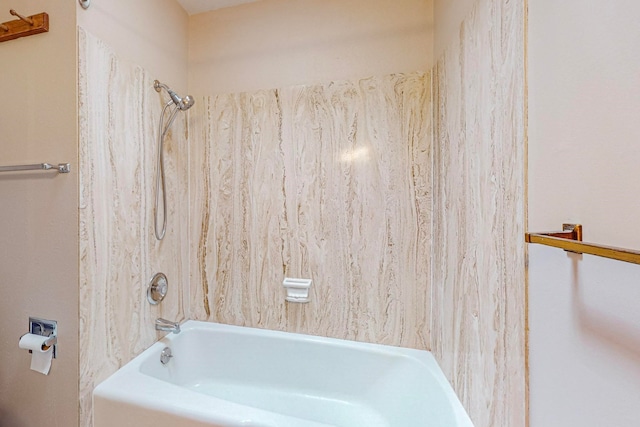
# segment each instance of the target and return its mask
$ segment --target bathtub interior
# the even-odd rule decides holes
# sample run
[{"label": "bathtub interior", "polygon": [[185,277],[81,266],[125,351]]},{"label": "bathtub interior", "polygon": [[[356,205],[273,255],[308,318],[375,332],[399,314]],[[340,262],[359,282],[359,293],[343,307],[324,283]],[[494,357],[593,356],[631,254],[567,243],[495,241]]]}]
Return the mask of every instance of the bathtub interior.
[{"label": "bathtub interior", "polygon": [[[183,324],[183,333],[167,335],[93,389],[94,427],[220,427],[423,427],[472,427],[472,423],[430,352],[416,350],[203,322],[189,321]],[[171,347],[174,356],[167,365],[160,363],[160,355],[164,347]]]},{"label": "bathtub interior", "polygon": [[166,343],[172,350],[174,356],[168,364],[162,365],[159,360],[160,347],[147,355],[139,366],[139,372],[150,377],[179,387],[234,403],[283,415],[339,427],[363,425],[374,427],[416,426],[416,420],[430,420],[428,425],[455,426],[457,417],[451,402],[452,394],[446,381],[429,353],[402,349],[385,350],[384,346],[371,345],[291,334],[268,332],[235,327],[225,330],[216,330],[193,322],[186,325],[184,333],[169,337]]}]

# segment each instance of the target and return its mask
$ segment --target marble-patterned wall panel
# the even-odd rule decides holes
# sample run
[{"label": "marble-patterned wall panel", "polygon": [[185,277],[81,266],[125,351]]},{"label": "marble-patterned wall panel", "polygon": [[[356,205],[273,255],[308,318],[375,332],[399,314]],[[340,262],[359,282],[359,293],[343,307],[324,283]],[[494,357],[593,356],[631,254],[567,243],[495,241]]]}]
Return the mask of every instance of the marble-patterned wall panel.
[{"label": "marble-patterned wall panel", "polygon": [[[191,206],[191,313],[195,318],[242,325],[422,348],[429,346],[429,259],[431,252],[431,74],[414,73],[359,80],[203,98],[190,118]],[[284,277],[313,278],[310,304],[286,303],[281,283]]]},{"label": "marble-patterned wall panel", "polygon": [[[185,319],[183,292],[187,290],[188,272],[188,232],[188,192],[186,136],[186,120],[182,115],[173,125],[174,131],[166,141],[165,152],[169,214],[166,237],[162,242],[156,241],[153,232],[157,124],[162,106],[161,97],[154,91],[152,78],[141,68],[122,61],[100,40],[79,28],[80,214],[80,405],[82,426],[91,426],[91,392],[96,385],[159,338],[153,326],[155,318],[160,316],[175,320]],[[163,271],[170,281],[169,293],[162,305],[151,307],[146,300],[146,285],[156,271]]]},{"label": "marble-patterned wall panel", "polygon": [[461,27],[460,37],[451,44],[437,63],[434,79],[435,138],[434,145],[434,239],[432,328],[432,350],[477,427],[525,427],[526,417],[525,374],[524,196],[524,5],[520,1],[479,0]]}]

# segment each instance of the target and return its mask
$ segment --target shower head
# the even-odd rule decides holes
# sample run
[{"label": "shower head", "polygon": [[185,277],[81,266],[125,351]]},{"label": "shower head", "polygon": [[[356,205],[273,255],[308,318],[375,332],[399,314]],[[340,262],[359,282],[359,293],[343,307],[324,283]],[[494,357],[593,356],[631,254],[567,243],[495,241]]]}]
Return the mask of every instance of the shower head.
[{"label": "shower head", "polygon": [[193,97],[189,95],[186,95],[181,101],[177,108],[179,108],[184,111],[190,108],[194,105],[195,101]]},{"label": "shower head", "polygon": [[179,109],[183,111],[187,110],[193,106],[195,102],[194,98],[188,95],[183,98],[179,96],[172,90],[166,85],[161,83],[157,80],[154,81],[154,89],[159,93],[161,89],[165,89],[169,95],[171,99],[177,107]]}]

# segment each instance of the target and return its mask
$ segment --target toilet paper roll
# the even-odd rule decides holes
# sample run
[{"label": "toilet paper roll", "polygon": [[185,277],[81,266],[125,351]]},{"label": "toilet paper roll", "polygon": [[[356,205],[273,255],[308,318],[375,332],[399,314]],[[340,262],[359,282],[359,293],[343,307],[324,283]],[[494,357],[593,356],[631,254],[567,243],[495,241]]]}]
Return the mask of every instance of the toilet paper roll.
[{"label": "toilet paper roll", "polygon": [[50,370],[53,353],[53,345],[46,350],[42,349],[44,343],[49,337],[28,333],[20,337],[19,346],[22,349],[32,350],[31,369],[47,376]]}]

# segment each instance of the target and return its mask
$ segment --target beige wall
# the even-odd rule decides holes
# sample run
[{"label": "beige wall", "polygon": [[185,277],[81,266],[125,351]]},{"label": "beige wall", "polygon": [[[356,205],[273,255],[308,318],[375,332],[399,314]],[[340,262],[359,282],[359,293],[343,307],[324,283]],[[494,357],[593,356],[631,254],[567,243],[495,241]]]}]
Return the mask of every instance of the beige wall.
[{"label": "beige wall", "polygon": [[[153,323],[157,317],[180,321],[186,319],[188,283],[188,233],[186,115],[181,113],[174,123],[165,143],[165,161],[169,218],[165,239],[159,243],[154,236],[153,225],[157,146],[157,128],[162,106],[168,99],[166,93],[158,94],[153,88],[153,79],[159,79],[185,96],[187,84],[187,15],[175,1],[133,1],[94,2],[87,11],[78,7],[79,42],[80,212],[80,423],[82,427],[91,426],[91,393],[95,386],[158,339]],[[159,306],[151,306],[146,299],[146,286],[156,272],[165,272],[169,281],[169,294]]]},{"label": "beige wall", "polygon": [[[524,4],[518,1],[478,0],[463,21],[438,60],[434,74],[434,220],[432,304],[432,350],[477,427],[524,427],[526,423],[524,241],[524,86]],[[449,34],[436,33],[436,40]]]},{"label": "beige wall", "polygon": [[[0,106],[0,165],[71,162],[71,173],[62,175],[42,172],[4,173],[0,174],[0,234],[2,241],[0,252],[0,289],[3,295],[0,310],[0,361],[0,425],[4,427],[30,427],[38,425],[69,427],[78,425],[78,213],[78,177],[75,5],[71,2],[54,2],[42,0],[29,0],[18,2],[0,0],[1,22],[13,19],[8,12],[11,7],[26,16],[47,11],[50,17],[50,32],[0,44],[0,90],[5,100]],[[37,316],[58,321],[59,335],[59,357],[54,361],[49,376],[30,371],[30,353],[18,348],[18,338],[28,330],[28,316]]]},{"label": "beige wall", "polygon": [[310,84],[402,72],[425,71],[431,68],[433,61],[432,1],[428,0],[348,0],[344,1],[308,0],[303,2],[292,0],[267,0],[190,16],[189,57],[189,90],[196,95],[243,92],[301,84]]},{"label": "beige wall", "polygon": [[[97,384],[156,341],[159,336],[154,329],[154,320],[159,317],[182,322],[187,316],[184,292],[188,291],[188,233],[186,119],[182,113],[175,121],[165,143],[165,163],[168,211],[167,232],[161,243],[156,240],[153,229],[156,159],[156,127],[162,107],[161,97],[153,88],[153,77],[142,68],[123,61],[100,40],[80,30],[79,46],[80,104],[80,312],[81,319],[80,384],[81,426],[88,425],[91,413],[91,393]],[[169,282],[169,292],[161,305],[153,306],[146,301],[146,286],[156,272],[165,272]]]},{"label": "beige wall", "polygon": [[[637,196],[640,156],[638,116],[640,111],[640,56],[638,52],[640,4],[632,0],[618,2],[529,0],[529,230],[558,229],[564,221],[584,224],[585,241],[639,249],[640,234],[636,219],[640,216],[640,200]],[[591,257],[570,255],[556,249],[532,246],[529,255],[529,276],[531,427],[548,427],[578,425],[587,427],[636,425],[640,414],[640,312],[637,308],[640,267]]]},{"label": "beige wall", "polygon": [[176,0],[117,0],[97,1],[93,0],[89,9],[85,10],[77,3],[78,25],[105,42],[115,51],[122,60],[138,65],[152,73],[151,77],[167,84],[180,94],[185,94],[187,90],[188,15]]},{"label": "beige wall", "polygon": [[434,32],[436,36],[434,38],[434,54],[435,58],[439,58],[450,44],[460,36],[460,26],[464,20],[471,12],[476,0],[434,0]]},{"label": "beige wall", "polygon": [[[420,72],[348,81],[333,81],[323,84],[201,98],[190,119],[191,293],[191,314],[194,319],[425,349],[429,346],[431,223],[431,76]],[[311,301],[307,304],[287,303],[282,285],[284,277],[312,278]]]},{"label": "beige wall", "polygon": [[640,248],[640,229],[636,226],[640,205],[634,184],[640,161],[640,128],[637,124],[640,107],[640,55],[635,54],[640,31],[635,23],[640,15],[640,4],[631,0],[620,1],[613,5],[590,1],[585,2],[532,0],[530,6],[529,54],[530,88],[530,136],[529,161],[530,175],[529,194],[530,200],[529,223],[531,227],[542,230],[559,228],[562,222],[581,221],[584,226],[585,239],[617,246]]},{"label": "beige wall", "polygon": [[[199,319],[422,348],[429,346],[429,327],[430,155],[430,74],[415,73],[432,67],[432,2],[428,0],[379,1],[312,1],[268,0],[191,16],[190,20],[189,85],[195,95],[226,94],[201,98],[191,117],[191,269],[191,315]],[[285,304],[281,284],[284,276],[314,278],[313,301],[307,305]],[[366,158],[351,162],[338,160],[356,148],[370,150]]]}]

